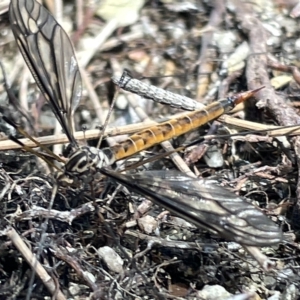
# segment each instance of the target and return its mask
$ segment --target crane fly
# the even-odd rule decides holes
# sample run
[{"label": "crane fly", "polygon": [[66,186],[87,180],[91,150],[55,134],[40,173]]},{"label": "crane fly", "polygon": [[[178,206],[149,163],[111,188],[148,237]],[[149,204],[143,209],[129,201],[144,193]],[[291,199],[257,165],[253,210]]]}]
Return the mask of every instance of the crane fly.
[{"label": "crane fly", "polygon": [[[76,183],[91,183],[103,167],[111,165],[116,161],[132,155],[161,142],[193,130],[229,111],[238,103],[243,101],[252,96],[260,89],[245,92],[214,102],[202,109],[187,113],[183,116],[164,122],[132,135],[123,142],[112,147],[102,149],[86,146],[79,146],[74,137],[72,125],[73,114],[80,101],[82,88],[81,79],[78,65],[73,48],[68,36],[52,15],[41,5],[33,0],[12,0],[9,9],[10,24],[18,46],[37,84],[67,136],[72,150],[63,172],[59,173],[56,178],[58,183],[69,185]],[[161,173],[147,173],[143,175],[121,175],[104,168],[103,173],[148,196],[155,202],[199,225],[212,229],[225,237],[230,238],[249,245],[262,245],[264,240],[270,244],[280,241],[281,234],[276,225],[258,210],[246,202],[236,198],[233,194],[223,189],[219,192],[213,184],[205,183],[201,184],[179,172],[171,178]],[[131,179],[136,180],[136,184],[130,184]],[[209,196],[206,189],[210,190]],[[183,202],[181,196],[185,197]],[[171,193],[173,188],[175,193]]]},{"label": "crane fly", "polygon": [[82,88],[81,79],[78,65],[72,45],[66,33],[49,12],[35,0],[12,0],[10,5],[9,14],[12,30],[20,50],[39,87],[66,134],[73,150],[65,166],[65,171],[58,176],[58,181],[71,184],[76,177],[85,182],[91,182],[95,173],[103,166],[112,165],[115,161],[125,158],[171,138],[184,134],[218,117],[222,114],[231,110],[235,104],[241,102],[254,95],[257,90],[249,91],[212,103],[204,108],[149,128],[133,135],[121,143],[109,148],[100,149],[85,146],[79,147],[74,137],[72,127],[72,116],[80,101]]}]

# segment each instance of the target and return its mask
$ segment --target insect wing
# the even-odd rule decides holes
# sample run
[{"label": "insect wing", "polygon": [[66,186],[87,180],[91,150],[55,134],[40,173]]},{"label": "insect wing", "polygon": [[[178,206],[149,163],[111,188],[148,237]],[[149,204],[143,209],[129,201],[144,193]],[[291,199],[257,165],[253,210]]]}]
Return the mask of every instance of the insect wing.
[{"label": "insect wing", "polygon": [[125,175],[114,172],[106,168],[101,170],[104,174],[113,178],[133,191],[141,194],[149,198],[155,203],[200,227],[214,231],[222,237],[249,246],[265,246],[279,243],[282,238],[282,234],[277,225],[265,216],[261,211],[241,197],[239,197],[224,188],[217,185],[210,181],[200,180],[192,178],[180,172],[168,171],[149,171],[131,175]]},{"label": "insect wing", "polygon": [[77,145],[72,133],[72,116],[81,99],[82,87],[81,78],[77,62],[72,45],[66,33],[49,12],[37,2],[33,0],[12,0],[9,9],[9,15],[11,26],[13,32],[19,48],[24,58],[40,89],[41,90],[72,144]]}]

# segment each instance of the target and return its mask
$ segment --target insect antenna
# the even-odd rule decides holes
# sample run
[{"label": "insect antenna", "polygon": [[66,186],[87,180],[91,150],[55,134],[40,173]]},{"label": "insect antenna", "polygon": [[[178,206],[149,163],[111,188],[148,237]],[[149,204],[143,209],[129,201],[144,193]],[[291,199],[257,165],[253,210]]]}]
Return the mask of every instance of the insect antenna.
[{"label": "insect antenna", "polygon": [[35,155],[43,160],[49,165],[57,170],[57,171],[62,172],[62,169],[61,169],[48,159],[44,155],[37,151],[25,145],[20,141],[16,138],[12,136],[8,137],[13,141],[21,146],[25,151]]},{"label": "insect antenna", "polygon": [[[40,147],[42,149],[51,157],[52,157],[58,161],[63,163],[64,161],[59,156],[54,153],[49,149],[34,138],[25,130],[11,120],[4,116],[3,115],[2,119],[16,130],[16,131],[36,144],[36,147]],[[23,117],[25,117],[29,124],[31,124],[29,116],[20,108],[18,102],[15,97],[11,90],[7,81],[6,73],[3,65],[0,60],[0,67],[2,71],[3,77],[3,84],[9,100],[16,109],[21,113]],[[16,138],[10,135],[8,138],[19,145],[26,151],[33,154],[42,159],[49,165],[53,167],[59,171],[63,171],[53,163],[42,154],[38,152],[27,146]]]},{"label": "insect antenna", "polygon": [[113,98],[107,115],[104,123],[102,127],[101,125],[101,130],[100,137],[97,144],[97,148],[100,148],[100,146],[102,142],[104,135],[104,133],[108,125],[111,115],[113,111],[114,106],[119,93],[120,88],[118,88],[115,93]]},{"label": "insect antenna", "polygon": [[[64,160],[60,157],[54,153],[44,145],[42,144],[34,138],[23,129],[15,123],[7,118],[6,116],[3,116],[2,119],[14,128],[22,135],[30,140],[37,145],[35,146],[38,147],[39,147],[45,151],[45,152],[58,161],[64,163]],[[25,150],[32,153],[38,154],[38,152],[32,149],[16,139],[17,138],[12,138],[10,135],[10,139],[12,140],[21,146]],[[27,150],[29,149],[33,150],[32,152]]]}]

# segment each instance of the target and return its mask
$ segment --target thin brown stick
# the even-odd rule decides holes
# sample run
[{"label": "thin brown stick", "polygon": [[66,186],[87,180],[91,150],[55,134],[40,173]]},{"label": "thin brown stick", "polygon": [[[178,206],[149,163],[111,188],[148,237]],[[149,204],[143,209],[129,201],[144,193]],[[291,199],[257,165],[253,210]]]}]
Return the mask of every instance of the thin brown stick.
[{"label": "thin brown stick", "polygon": [[[139,130],[145,129],[149,127],[155,123],[153,122],[152,124],[148,124],[140,123],[128,125],[122,127],[116,128],[111,128],[106,130],[105,136],[111,136],[127,134],[131,134],[136,132]],[[50,146],[56,144],[65,144],[69,142],[65,134],[61,134],[54,136],[55,135],[40,137],[35,139],[42,144]],[[80,131],[75,133],[74,135],[77,141],[83,141],[95,139],[99,139],[100,131],[98,128],[93,130],[89,130],[84,132]],[[17,149],[21,149],[22,147],[10,140],[0,141],[0,151]],[[20,139],[21,142],[28,147],[34,148],[37,146],[33,142],[28,139]]]},{"label": "thin brown stick", "polygon": [[[285,136],[295,136],[300,135],[300,129],[299,125],[291,126],[281,126],[267,125],[263,124],[235,118],[228,115],[224,115],[219,117],[218,121],[236,127],[251,131],[254,133],[258,131],[265,131],[265,135],[272,137]],[[104,134],[104,136],[113,136],[129,134],[135,133],[141,130],[147,129],[151,126],[157,122],[152,121],[151,123],[144,123],[144,122],[122,126],[117,128],[108,128]],[[44,145],[50,146],[58,143],[65,144],[69,142],[65,134],[60,134],[55,136],[53,135],[41,137],[36,138],[37,141]],[[99,138],[100,132],[98,129],[94,129],[83,132],[81,131],[75,133],[75,137],[77,141],[83,141],[97,139]],[[19,149],[23,148],[14,142],[10,140],[0,141],[0,151]],[[23,144],[34,149],[36,146],[33,142],[27,139],[19,139]]]},{"label": "thin brown stick", "polygon": [[51,295],[55,295],[55,299],[60,300],[66,300],[65,296],[63,294],[57,287],[56,283],[46,271],[30,250],[16,231],[12,227],[8,227],[4,232],[7,237],[11,240],[14,245],[20,252],[27,262],[36,273],[47,288]]}]

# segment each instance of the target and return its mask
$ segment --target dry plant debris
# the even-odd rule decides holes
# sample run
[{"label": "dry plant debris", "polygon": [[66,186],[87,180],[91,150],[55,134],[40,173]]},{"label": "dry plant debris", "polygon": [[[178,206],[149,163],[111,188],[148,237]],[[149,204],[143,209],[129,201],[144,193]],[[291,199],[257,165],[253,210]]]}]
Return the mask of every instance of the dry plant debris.
[{"label": "dry plant debris", "polygon": [[[283,242],[260,249],[251,246],[243,247],[197,227],[189,221],[166,211],[160,206],[100,175],[91,185],[71,186],[60,186],[52,207],[48,209],[55,182],[55,169],[30,152],[12,149],[14,144],[7,136],[22,137],[1,118],[0,165],[0,299],[128,299],[236,299],[298,299],[300,286],[299,267],[300,166],[299,113],[299,8],[296,1],[187,1],[166,0],[162,1],[133,1],[101,1],[101,4],[76,1],[64,3],[48,1],[43,2],[70,35],[81,69],[83,84],[82,100],[74,115],[74,125],[79,132],[75,135],[82,144],[97,145],[100,133],[96,128],[104,124],[115,94],[115,103],[101,147],[112,146],[125,139],[124,135],[140,130],[142,126],[170,118],[182,110],[162,105],[116,89],[111,80],[111,76],[121,76],[123,70],[128,68],[134,78],[143,79],[143,83],[150,84],[198,101],[199,106],[248,90],[264,87],[242,106],[237,106],[231,116],[226,115],[192,133],[161,144],[114,165],[115,170],[130,168],[131,175],[143,170],[173,170],[178,168],[192,176],[217,180],[219,184],[237,195],[244,196],[284,231]],[[54,138],[55,118],[36,86],[19,53],[9,25],[7,10],[9,3],[1,4],[1,57],[15,101],[9,103],[4,87],[0,85],[0,103],[1,115],[14,122],[36,137],[52,136],[52,142],[45,138],[40,140],[41,144],[50,145],[67,142],[59,128]],[[68,150],[49,147],[59,156]],[[183,145],[190,145],[176,153],[173,149]],[[22,139],[29,151],[33,145]],[[138,122],[134,128],[125,126]]]}]

